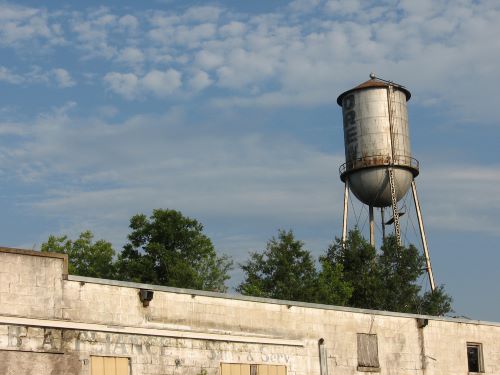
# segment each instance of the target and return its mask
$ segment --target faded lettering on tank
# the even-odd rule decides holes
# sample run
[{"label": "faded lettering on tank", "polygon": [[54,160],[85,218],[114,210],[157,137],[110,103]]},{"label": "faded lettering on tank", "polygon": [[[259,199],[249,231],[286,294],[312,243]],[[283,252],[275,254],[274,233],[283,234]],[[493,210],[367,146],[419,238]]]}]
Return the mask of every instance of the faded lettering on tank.
[{"label": "faded lettering on tank", "polygon": [[358,132],[356,124],[356,113],[354,109],[355,103],[355,98],[353,94],[345,96],[343,100],[343,110],[344,114],[343,118],[345,147],[346,147],[346,156],[348,160],[357,159],[358,139]]}]

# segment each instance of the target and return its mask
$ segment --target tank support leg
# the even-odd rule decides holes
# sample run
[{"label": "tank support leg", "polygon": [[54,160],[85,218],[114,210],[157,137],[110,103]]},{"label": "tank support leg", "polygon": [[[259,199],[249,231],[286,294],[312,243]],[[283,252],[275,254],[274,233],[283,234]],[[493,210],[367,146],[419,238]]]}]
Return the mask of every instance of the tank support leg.
[{"label": "tank support leg", "polygon": [[374,227],[374,209],[372,205],[369,205],[369,218],[370,236],[370,243],[374,248],[375,246]]},{"label": "tank support leg", "polygon": [[411,184],[412,189],[412,193],[415,205],[417,216],[419,227],[424,254],[426,261],[426,269],[428,274],[431,290],[434,291],[435,289],[435,284],[431,264],[429,252],[428,250],[426,237],[420,208],[416,187],[414,179]]},{"label": "tank support leg", "polygon": [[345,181],[344,200],[344,206],[343,217],[342,238],[342,242],[344,245],[347,239],[347,231],[348,211],[348,205],[349,185],[348,178],[347,176]]},{"label": "tank support leg", "polygon": [[382,238],[384,242],[386,236],[385,231],[385,222],[384,207],[382,207],[380,208],[381,216],[381,220],[382,234]]}]

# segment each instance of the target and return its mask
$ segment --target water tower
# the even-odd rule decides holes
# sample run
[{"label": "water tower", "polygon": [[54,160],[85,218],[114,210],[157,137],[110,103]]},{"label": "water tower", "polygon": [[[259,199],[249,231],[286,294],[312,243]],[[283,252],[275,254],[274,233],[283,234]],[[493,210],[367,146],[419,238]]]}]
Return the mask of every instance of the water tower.
[{"label": "water tower", "polygon": [[[372,73],[369,80],[341,94],[337,99],[337,103],[342,107],[345,151],[345,162],[340,168],[340,178],[345,184],[342,241],[346,241],[347,231],[349,191],[353,193],[358,200],[369,207],[370,243],[375,246],[374,231],[374,206],[381,209],[383,232],[386,225],[393,224],[397,241],[401,245],[400,214],[397,204],[411,188],[416,211],[431,289],[435,289],[434,281],[415,182],[415,178],[419,173],[419,162],[412,157],[410,143],[406,102],[410,99],[411,95],[406,88],[395,83],[378,78]],[[392,207],[392,219],[385,223],[383,215],[385,207]]]}]

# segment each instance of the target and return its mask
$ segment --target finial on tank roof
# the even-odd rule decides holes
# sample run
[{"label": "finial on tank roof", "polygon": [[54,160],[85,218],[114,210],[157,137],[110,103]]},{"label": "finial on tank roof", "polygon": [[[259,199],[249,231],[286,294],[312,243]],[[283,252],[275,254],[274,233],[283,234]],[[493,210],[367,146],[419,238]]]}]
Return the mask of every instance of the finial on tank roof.
[{"label": "finial on tank roof", "polygon": [[369,76],[371,79],[376,79],[376,76],[374,72],[371,72]]}]

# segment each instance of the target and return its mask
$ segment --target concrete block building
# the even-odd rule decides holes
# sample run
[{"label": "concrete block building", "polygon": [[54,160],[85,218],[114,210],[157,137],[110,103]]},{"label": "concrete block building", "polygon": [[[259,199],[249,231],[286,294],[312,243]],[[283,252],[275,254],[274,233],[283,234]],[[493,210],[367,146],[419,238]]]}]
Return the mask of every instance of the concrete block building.
[{"label": "concrete block building", "polygon": [[266,299],[73,276],[67,273],[67,259],[64,255],[6,248],[0,248],[0,374],[11,375],[157,375],[176,374],[199,375],[347,375],[367,373],[394,375],[458,375],[475,373],[500,374],[500,324],[470,320],[414,315]]}]

